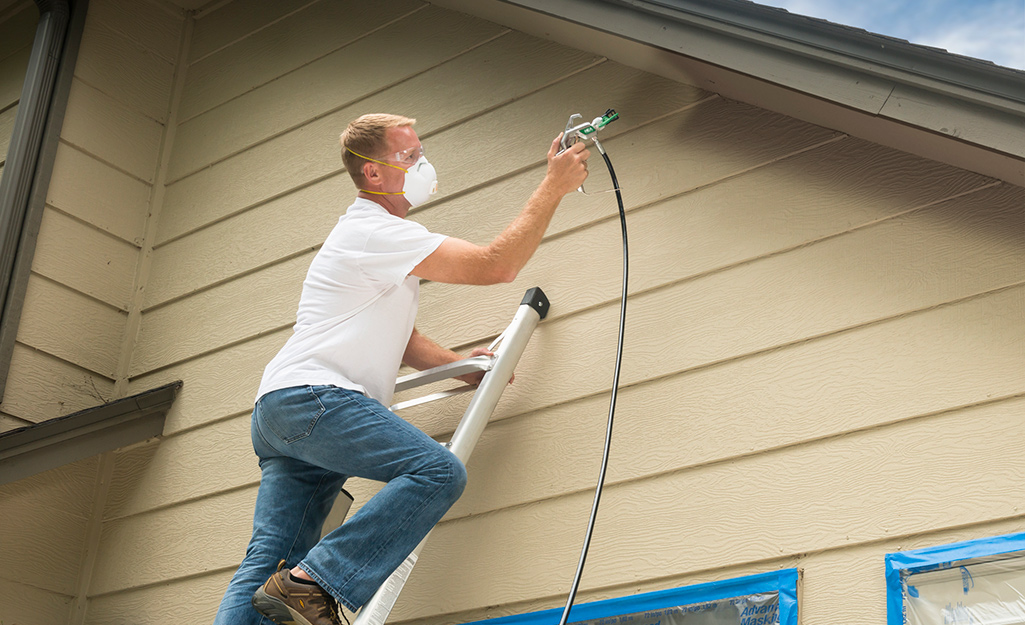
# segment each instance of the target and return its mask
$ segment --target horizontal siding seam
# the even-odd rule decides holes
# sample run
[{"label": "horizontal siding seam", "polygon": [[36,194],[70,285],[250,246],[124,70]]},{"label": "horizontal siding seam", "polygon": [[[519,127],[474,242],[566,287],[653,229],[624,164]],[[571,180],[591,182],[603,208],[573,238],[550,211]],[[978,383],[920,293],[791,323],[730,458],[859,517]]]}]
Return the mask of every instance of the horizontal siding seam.
[{"label": "horizontal siding seam", "polygon": [[[408,213],[412,216],[444,206],[448,202],[516,177],[535,169],[546,167],[547,159],[542,159],[447,195],[442,201],[412,210]],[[608,136],[606,142],[625,136],[676,115],[706,103],[722,99],[716,93],[666,113],[654,117],[628,129]],[[459,120],[431,133],[433,135],[467,122],[483,114],[488,113],[515,102],[515,100],[510,100],[490,108],[476,115]],[[574,75],[598,66],[608,60],[603,59],[559,79],[564,80]],[[547,85],[532,92],[528,96],[552,85],[559,81],[553,81]],[[606,217],[583,225],[607,221]],[[561,232],[550,236],[559,236]]]},{"label": "horizontal siding seam", "polygon": [[[804,147],[787,154],[773,158],[741,170],[736,171],[716,179],[679,192],[630,207],[626,209],[627,215],[658,206],[671,201],[729,182],[746,175],[778,163],[833,144],[848,139],[849,135],[840,133],[818,143]],[[555,233],[545,238],[544,242],[557,239],[586,229],[601,224],[620,219],[617,214],[613,213]]]},{"label": "horizontal siding seam", "polygon": [[0,417],[5,417],[15,421],[22,422],[22,427],[33,425],[37,422],[32,421],[0,409]]},{"label": "horizontal siding seam", "polygon": [[143,248],[137,242],[126,239],[74,214],[54,205],[47,201],[45,205],[47,209],[51,210],[112,240],[130,247],[137,252]]},{"label": "horizontal siding seam", "polygon": [[[720,571],[727,571],[743,567],[762,567],[767,571],[798,567],[807,556],[825,554],[933,535],[946,532],[986,527],[996,524],[1025,519],[1025,513],[970,523],[933,528],[927,531],[897,534],[814,550],[780,554],[769,558],[762,558],[721,566],[687,570],[671,575],[646,578],[644,583],[655,583],[661,580],[667,581],[685,576],[690,577],[706,575]],[[231,565],[125,588],[89,595],[89,599],[112,596],[160,586],[185,582],[196,579],[231,573],[237,570],[237,565]],[[534,606],[563,597],[566,593],[557,593],[533,598],[523,601],[481,606],[475,609],[458,611],[430,616],[436,618],[462,614],[477,614],[486,609],[491,610],[519,605]],[[581,594],[584,598],[589,595],[619,588],[632,589],[638,585],[637,579],[598,587],[588,587],[581,590]],[[424,621],[423,616],[394,623],[398,624]],[[453,619],[464,623],[467,619]],[[521,613],[514,609],[511,613]]]},{"label": "horizontal siding seam", "polygon": [[[15,344],[52,359],[60,362],[87,374],[92,377],[105,379],[113,383],[114,377],[98,372],[94,371],[82,365],[53,354],[45,350],[26,343],[19,339],[16,339]],[[104,398],[100,390],[96,388],[94,381],[90,378],[90,383],[93,388],[93,396],[97,398],[101,403],[107,403],[113,400],[113,398]]]},{"label": "horizontal siding seam", "polygon": [[[1025,398],[1025,386],[1021,392],[956,406],[949,407],[890,421],[790,442],[783,444],[682,466],[656,473],[651,473],[605,483],[605,489],[620,487],[651,480],[656,480],[703,468],[707,468],[756,457],[773,455],[801,447],[811,446],[855,435],[897,427],[909,423],[936,418],[964,410],[990,406]],[[582,494],[593,492],[594,488],[590,487],[561,492],[557,494],[524,501],[508,506],[447,518],[439,524],[474,518]]]},{"label": "horizontal siding seam", "polygon": [[[174,501],[153,507],[117,516],[106,517],[102,520],[105,525],[110,523],[121,522],[130,519],[160,513],[175,508],[207,500],[212,499],[246,490],[255,489],[259,487],[259,479],[253,481],[212,492],[184,499]],[[255,453],[253,458],[256,458]]]},{"label": "horizontal siding seam", "polygon": [[4,113],[13,108],[17,107],[20,101],[20,97],[6,106],[0,106],[0,114]]},{"label": "horizontal siding seam", "polygon": [[157,58],[165,62],[168,66],[173,67],[174,63],[174,58],[169,58],[159,51],[149,46],[145,40],[137,40],[131,34],[118,30],[108,22],[100,21],[94,21],[90,23],[90,29],[98,28],[118,37],[132,45],[145,50]]},{"label": "horizontal siding seam", "polygon": [[[1024,282],[1019,281],[926,307],[913,309],[790,341],[732,357],[698,365],[694,370],[794,346],[870,326],[961,303],[1021,286]],[[723,272],[767,258],[791,252],[867,227],[959,197],[1003,184],[996,182],[971,191],[907,210],[892,216],[873,221],[846,231],[749,259],[744,260],[646,289],[631,293],[630,297],[638,297],[674,287],[681,284],[711,275]],[[289,322],[193,355],[167,363],[153,369],[131,373],[130,377],[135,378],[150,374],[249,342],[295,325]],[[548,323],[559,322],[576,317],[584,313],[619,304],[619,297],[588,306],[551,318]],[[491,335],[469,342],[459,343],[448,348],[457,351],[495,337]]]},{"label": "horizontal siding seam", "polygon": [[[188,61],[189,65],[195,64],[256,34],[282,21],[307,9],[322,0],[311,0],[311,1],[294,10],[275,19],[245,34],[198,58]],[[215,11],[231,4],[232,0],[212,0],[196,11],[193,16],[197,23]]]},{"label": "horizontal siding seam", "polygon": [[155,123],[163,127],[166,125],[166,120],[157,119],[138,109],[132,105],[124,101],[117,95],[109,93],[100,87],[83,78],[83,77],[77,74],[74,76],[75,80],[89,87],[99,93],[109,98],[128,111]]},{"label": "horizontal siding seam", "polygon": [[[426,9],[429,5],[425,4],[405,14],[379,25],[364,33],[353,38],[338,46],[295,67],[289,69],[284,73],[251,87],[245,91],[214,106],[203,110],[179,122],[180,125],[218,107],[275,81],[284,76],[299,70],[327,56],[352,45],[395,23]],[[188,64],[191,68],[196,62]]]},{"label": "horizontal siding seam", "polygon": [[264,330],[257,333],[213,348],[148,370],[130,373],[128,377],[129,381],[148,375],[154,374],[170,368],[220,352],[224,351],[284,330],[291,329],[294,325],[294,321]]},{"label": "horizontal siding seam", "polygon": [[0,578],[23,586],[37,590],[60,597],[66,597],[69,605],[74,598],[73,595],[33,584],[18,577],[9,577],[3,574],[0,574]]},{"label": "horizontal siding seam", "polygon": [[154,181],[144,179],[129,171],[111,162],[81,146],[72,142],[62,135],[60,139],[60,144],[69,147],[90,158],[151,188]]},{"label": "horizontal siding seam", "polygon": [[[197,167],[169,181],[167,185],[172,185],[215,165],[228,160],[271,141],[338,112],[346,108],[350,107],[390,89],[394,88],[427,72],[437,68],[500,38],[508,34],[512,30],[506,30],[471,46],[416,73],[407,76],[387,85],[361,95],[353,99],[287,127],[276,131],[233,152]],[[230,100],[206,111],[210,112],[232,101]],[[197,119],[198,115],[189,119]]]},{"label": "horizontal siding seam", "polygon": [[[317,178],[286,189],[241,208],[229,214],[222,216],[162,241],[157,242],[152,249],[156,250],[163,246],[250,211],[271,202],[339,175],[346,173],[345,167],[340,167]],[[598,66],[608,60],[604,58],[585,67],[574,71],[548,83],[544,86],[508,100],[500,104],[474,113],[424,135],[420,135],[421,139],[427,139],[442,131],[467,122],[481,115],[529,96],[544,88],[550,87],[579,73]],[[456,198],[494,183],[502,181],[543,165],[545,161],[539,161],[518,169],[510,174],[503,174],[486,182],[446,196],[445,201]],[[673,113],[678,113],[703,102],[720,97],[714,95],[676,110],[671,113],[660,116],[638,127],[663,119]],[[625,135],[634,128],[630,129],[613,136]],[[439,202],[439,206],[445,202]]]},{"label": "horizontal siding seam", "polygon": [[201,423],[183,428],[170,433],[163,434],[160,440],[165,441],[180,437],[184,435],[190,434],[208,427],[218,425],[238,418],[251,416],[253,410],[248,408],[241,411],[237,411],[224,416],[216,417],[212,418]]},{"label": "horizontal siding seam", "polygon": [[345,173],[344,168],[340,168],[323,175],[259,200],[220,217],[156,243],[151,247],[155,251],[162,247],[218,224],[224,222],[291,194],[323,182]]},{"label": "horizontal siding seam", "polygon": [[323,245],[321,243],[292,253],[263,264],[205,285],[200,286],[192,290],[164,300],[157,302],[142,310],[143,314],[148,314],[172,304],[246,277],[274,267],[289,261],[318,251]]},{"label": "horizontal siding seam", "polygon": [[[907,311],[814,335],[736,355],[668,372],[641,380],[620,384],[620,390],[641,386],[733,363],[840,335],[855,332],[862,329],[952,306],[1025,286],[1025,280],[963,297],[911,311]],[[611,391],[612,386],[590,393],[536,407],[525,412],[517,413],[494,419],[491,422],[520,418],[541,411],[547,410],[607,394]],[[474,343],[450,348],[457,351]],[[559,321],[575,314],[571,314],[556,320]]]},{"label": "horizontal siding seam", "polygon": [[95,296],[85,293],[74,287],[66,284],[39,272],[33,269],[29,274],[48,283],[59,286],[61,288],[77,295],[92,302],[99,304],[116,312],[124,314],[128,312],[125,308],[119,307]]},{"label": "horizontal siding seam", "polygon": [[[936,206],[943,203],[1005,184],[999,180],[961,193],[920,205],[834,233],[759,255],[716,267],[654,286],[630,292],[630,297],[638,297],[673,288],[682,284],[729,271],[733,269],[800,250],[895,219]],[[548,319],[559,320],[603,308],[614,304],[618,305],[619,297],[618,297],[560,314],[554,314]],[[572,228],[571,231],[579,231],[599,224],[618,219],[618,215],[611,214],[600,219]],[[666,201],[694,191],[689,191],[667,198],[663,198],[644,205],[629,209],[629,213],[653,207]],[[471,341],[457,344],[449,349],[455,350],[475,345],[478,341]],[[542,244],[561,237],[564,233],[560,232],[542,240]],[[485,338],[494,338],[496,334]]]}]

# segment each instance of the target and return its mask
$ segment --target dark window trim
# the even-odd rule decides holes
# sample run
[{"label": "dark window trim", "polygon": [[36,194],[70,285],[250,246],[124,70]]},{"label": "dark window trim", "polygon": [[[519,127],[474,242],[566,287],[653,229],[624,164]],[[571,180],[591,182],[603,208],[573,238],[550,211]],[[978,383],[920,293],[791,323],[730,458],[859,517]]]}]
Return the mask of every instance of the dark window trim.
[{"label": "dark window trim", "polygon": [[36,0],[40,15],[0,187],[0,401],[4,393],[39,231],[88,8],[88,0]]}]

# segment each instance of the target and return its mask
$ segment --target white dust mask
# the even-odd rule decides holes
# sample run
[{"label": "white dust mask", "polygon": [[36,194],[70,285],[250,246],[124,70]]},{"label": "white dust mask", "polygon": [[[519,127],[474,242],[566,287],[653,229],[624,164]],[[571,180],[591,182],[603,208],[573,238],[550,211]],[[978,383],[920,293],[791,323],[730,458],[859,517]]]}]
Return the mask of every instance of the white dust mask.
[{"label": "white dust mask", "polygon": [[427,160],[425,156],[421,156],[417,162],[406,171],[403,189],[403,194],[412,207],[416,207],[428,201],[431,195],[437,194],[438,183],[436,170]]}]

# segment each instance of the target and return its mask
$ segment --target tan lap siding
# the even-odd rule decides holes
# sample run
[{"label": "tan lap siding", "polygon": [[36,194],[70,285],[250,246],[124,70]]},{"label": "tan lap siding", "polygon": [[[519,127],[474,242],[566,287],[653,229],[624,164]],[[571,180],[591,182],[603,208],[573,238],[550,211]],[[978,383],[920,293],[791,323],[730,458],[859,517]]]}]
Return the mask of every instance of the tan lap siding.
[{"label": "tan lap siding", "polygon": [[[158,606],[183,593],[199,598],[174,620],[209,621],[249,538],[259,471],[248,440],[249,414],[262,369],[290,333],[303,277],[313,255],[354,193],[338,157],[337,134],[357,114],[384,110],[418,117],[417,130],[439,172],[442,196],[411,216],[434,230],[485,243],[513,218],[545,171],[544,153],[570,112],[593,116],[611,105],[623,115],[602,136],[623,186],[631,227],[632,281],[624,375],[609,484],[582,597],[600,598],[793,566],[806,566],[806,592],[853,569],[851,594],[820,622],[884,622],[879,561],[887,549],[983,535],[1011,525],[1025,473],[1008,433],[1020,429],[1025,307],[1022,189],[873,145],[422,3],[389,4],[389,13],[372,15],[365,2],[227,2],[198,15],[136,351],[132,354],[130,393],[182,378],[186,385],[168,416],[165,439],[118,453],[91,592],[89,623],[170,622]],[[526,287],[541,285],[553,300],[553,314],[538,329],[470,464],[469,489],[437,530],[394,613],[394,620],[444,624],[558,605],[570,580],[593,487],[612,373],[620,266],[614,195],[569,195],[535,258],[513,284],[482,288],[424,283],[418,326],[430,337],[467,351],[503,329]],[[466,398],[409,411],[403,416],[439,439],[450,435]],[[361,506],[378,486],[354,479],[349,486]],[[399,43],[422,52],[415,60],[387,61]],[[600,190],[602,162],[594,154],[592,190]],[[806,614],[824,614],[825,600],[817,595]],[[373,71],[356,60],[386,61]],[[148,180],[121,163],[121,174]]]}]

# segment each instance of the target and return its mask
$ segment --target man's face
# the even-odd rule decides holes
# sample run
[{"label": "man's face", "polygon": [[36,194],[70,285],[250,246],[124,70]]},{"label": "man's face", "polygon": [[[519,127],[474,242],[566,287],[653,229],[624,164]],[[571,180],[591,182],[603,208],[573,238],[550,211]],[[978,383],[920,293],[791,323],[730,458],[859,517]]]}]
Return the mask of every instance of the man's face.
[{"label": "man's face", "polygon": [[404,184],[405,176],[404,170],[409,168],[419,159],[421,147],[420,141],[414,130],[410,126],[389,128],[386,132],[386,143],[387,147],[384,154],[374,155],[379,159],[396,167],[380,167],[385,189],[394,192],[401,191]]}]

